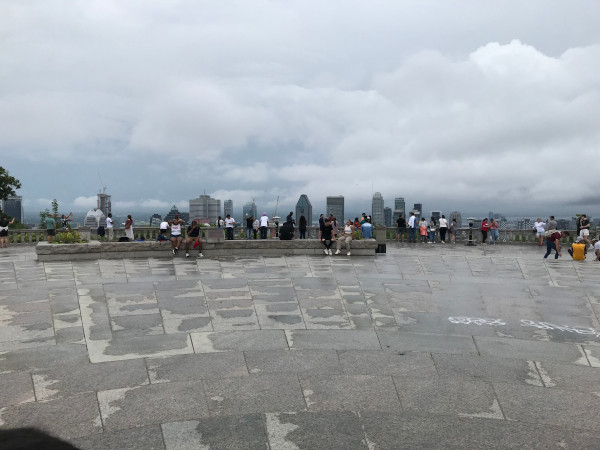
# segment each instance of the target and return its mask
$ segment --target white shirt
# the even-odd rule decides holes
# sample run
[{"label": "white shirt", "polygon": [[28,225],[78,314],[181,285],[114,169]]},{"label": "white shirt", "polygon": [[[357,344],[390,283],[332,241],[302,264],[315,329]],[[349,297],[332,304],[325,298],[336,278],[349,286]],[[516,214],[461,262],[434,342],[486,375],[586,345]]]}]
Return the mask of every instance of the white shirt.
[{"label": "white shirt", "polygon": [[171,226],[171,235],[173,236],[177,236],[181,235],[181,226],[178,222],[177,224],[173,223]]},{"label": "white shirt", "polygon": [[411,228],[415,228],[416,217],[411,215],[408,221],[408,226]]},{"label": "white shirt", "polygon": [[225,221],[225,226],[229,228],[233,228],[235,221],[233,218],[226,218]]},{"label": "white shirt", "polygon": [[260,223],[261,223],[261,227],[267,227],[268,225],[268,216],[261,216]]},{"label": "white shirt", "polygon": [[112,218],[107,217],[106,220],[106,228],[113,228],[113,222]]},{"label": "white shirt", "polygon": [[534,226],[536,229],[536,231],[541,233],[545,232],[545,223],[543,222],[537,222],[537,220],[534,224]]},{"label": "white shirt", "polygon": [[168,228],[168,223],[167,221],[163,221],[162,223],[161,221],[159,228],[162,230],[167,230]]},{"label": "white shirt", "polygon": [[596,250],[600,250],[600,241],[596,242],[594,245],[594,249]]},{"label": "white shirt", "polygon": [[440,218],[439,221],[439,227],[442,228],[447,228],[448,226],[448,224],[447,219],[443,218]]}]

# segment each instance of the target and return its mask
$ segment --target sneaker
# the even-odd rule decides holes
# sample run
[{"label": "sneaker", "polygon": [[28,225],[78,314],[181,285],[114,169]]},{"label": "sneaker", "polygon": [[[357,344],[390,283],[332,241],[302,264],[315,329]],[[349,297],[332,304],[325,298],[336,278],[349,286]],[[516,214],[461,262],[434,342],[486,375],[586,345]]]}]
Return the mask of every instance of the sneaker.
[{"label": "sneaker", "polygon": [[347,256],[351,256],[351,252],[349,252],[348,251]]},{"label": "sneaker", "polygon": [[341,253],[339,249],[335,252],[335,255],[337,255]]},{"label": "sneaker", "polygon": [[327,256],[329,254],[327,249],[324,249],[324,252]]},{"label": "sneaker", "polygon": [[330,255],[331,257],[332,253],[332,252],[330,248],[328,251],[328,255]]},{"label": "sneaker", "polygon": [[198,256],[198,257],[202,258],[205,256],[200,252]]},{"label": "sneaker", "polygon": [[189,254],[190,253],[186,252],[185,257],[188,258],[189,258]]},{"label": "sneaker", "polygon": [[175,249],[172,249],[172,254],[175,255],[176,255],[176,253]]}]

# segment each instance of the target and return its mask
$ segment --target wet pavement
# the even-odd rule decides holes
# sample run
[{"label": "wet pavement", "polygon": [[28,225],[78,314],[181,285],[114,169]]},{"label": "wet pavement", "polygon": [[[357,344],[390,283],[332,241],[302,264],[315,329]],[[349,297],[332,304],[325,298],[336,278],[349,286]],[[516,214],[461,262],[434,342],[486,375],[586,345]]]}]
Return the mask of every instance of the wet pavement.
[{"label": "wet pavement", "polygon": [[140,259],[37,263],[33,246],[0,249],[0,428],[36,425],[85,449],[224,449],[553,448],[600,448],[600,265],[597,261],[543,260],[544,249],[535,246],[391,245],[377,257],[314,256],[207,259]]}]

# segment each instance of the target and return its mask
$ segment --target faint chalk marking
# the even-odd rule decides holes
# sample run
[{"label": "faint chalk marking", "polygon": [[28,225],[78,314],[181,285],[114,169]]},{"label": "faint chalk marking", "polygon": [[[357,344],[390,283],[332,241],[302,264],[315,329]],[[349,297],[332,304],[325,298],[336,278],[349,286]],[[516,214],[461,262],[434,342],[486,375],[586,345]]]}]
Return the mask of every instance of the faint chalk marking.
[{"label": "faint chalk marking", "polygon": [[535,364],[538,370],[543,382],[546,387],[555,387],[556,385],[548,373],[545,369],[541,364],[541,363],[536,361]]},{"label": "faint chalk marking", "polygon": [[470,324],[474,324],[479,326],[484,325],[505,325],[507,324],[501,320],[503,319],[481,318],[472,318],[461,316],[456,317],[449,317],[448,319],[451,323],[458,324],[463,324],[467,325]]},{"label": "faint chalk marking", "polygon": [[504,420],[504,416],[500,408],[498,401],[494,397],[494,399],[489,412],[484,412],[471,414],[463,413],[459,413],[459,417],[476,418],[482,418],[495,419]]},{"label": "faint chalk marking", "polygon": [[[295,444],[287,439],[288,434],[299,428],[299,426],[291,423],[281,423],[280,418],[281,413],[265,413],[266,421],[266,425],[269,442],[271,448],[281,450],[300,450],[300,448]],[[293,412],[288,414],[294,414]]]},{"label": "faint chalk marking", "polygon": [[534,361],[527,361],[527,364],[529,368],[529,372],[527,374],[528,378],[525,381],[526,383],[531,385],[543,387],[544,385],[540,378],[540,375],[539,375]]}]

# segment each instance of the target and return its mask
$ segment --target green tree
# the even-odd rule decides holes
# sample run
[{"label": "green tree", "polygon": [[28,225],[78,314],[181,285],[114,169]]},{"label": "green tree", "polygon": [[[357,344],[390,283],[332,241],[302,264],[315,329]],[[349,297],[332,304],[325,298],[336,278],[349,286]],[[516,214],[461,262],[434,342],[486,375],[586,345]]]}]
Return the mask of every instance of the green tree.
[{"label": "green tree", "polygon": [[16,195],[15,190],[21,188],[21,184],[19,180],[9,175],[7,170],[0,166],[0,199],[4,200],[11,196]]}]

